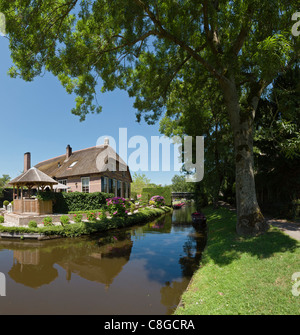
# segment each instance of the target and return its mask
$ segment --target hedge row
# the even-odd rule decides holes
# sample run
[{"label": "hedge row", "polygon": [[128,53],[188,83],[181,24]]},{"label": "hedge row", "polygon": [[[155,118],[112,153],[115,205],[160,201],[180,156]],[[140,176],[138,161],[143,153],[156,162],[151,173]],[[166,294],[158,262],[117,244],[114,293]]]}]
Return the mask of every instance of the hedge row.
[{"label": "hedge row", "polygon": [[125,218],[118,217],[114,217],[110,219],[106,218],[98,221],[96,223],[86,222],[55,226],[50,226],[34,228],[24,227],[8,227],[0,225],[0,232],[14,233],[23,234],[34,233],[43,234],[48,236],[52,235],[56,235],[64,237],[73,237],[106,231],[110,229],[122,228],[144,223],[151,221],[160,216],[172,210],[168,207],[163,208],[147,208],[140,211]]},{"label": "hedge row", "polygon": [[70,212],[81,211],[86,211],[93,210],[96,208],[100,208],[104,205],[106,205],[106,198],[110,198],[115,196],[112,194],[100,192],[88,193],[76,192],[66,193],[62,193],[54,193],[53,208],[54,213],[59,213],[66,214]]},{"label": "hedge row", "polygon": [[148,202],[151,198],[151,197],[156,195],[163,196],[165,200],[165,204],[168,206],[171,206],[172,204],[171,188],[169,187],[152,187],[148,188],[143,188],[142,193],[142,197],[144,198],[148,198]]}]

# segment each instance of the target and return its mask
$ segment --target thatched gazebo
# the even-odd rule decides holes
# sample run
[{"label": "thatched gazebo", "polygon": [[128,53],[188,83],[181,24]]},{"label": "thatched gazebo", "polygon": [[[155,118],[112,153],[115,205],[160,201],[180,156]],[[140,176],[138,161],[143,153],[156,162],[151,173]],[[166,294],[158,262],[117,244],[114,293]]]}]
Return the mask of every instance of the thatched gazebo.
[{"label": "thatched gazebo", "polygon": [[[53,191],[53,186],[59,183],[47,175],[36,168],[32,167],[10,182],[9,184],[13,186],[14,212],[17,213],[35,214],[39,215],[44,214],[52,214],[52,200],[40,200],[36,198],[31,198],[31,190],[34,188],[41,189],[39,190],[44,191],[47,186]],[[24,188],[27,188],[27,195],[25,198],[23,193]]]}]

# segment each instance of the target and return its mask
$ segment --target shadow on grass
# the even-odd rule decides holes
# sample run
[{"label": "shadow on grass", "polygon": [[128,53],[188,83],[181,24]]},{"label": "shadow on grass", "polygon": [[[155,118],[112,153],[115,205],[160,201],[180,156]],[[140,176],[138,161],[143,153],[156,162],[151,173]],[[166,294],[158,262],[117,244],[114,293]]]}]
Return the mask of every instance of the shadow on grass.
[{"label": "shadow on grass", "polygon": [[282,233],[277,227],[270,227],[269,231],[256,237],[251,237],[247,238],[238,236],[236,232],[236,214],[227,209],[221,208],[214,210],[212,208],[208,208],[204,211],[207,217],[208,231],[208,240],[206,250],[206,255],[220,266],[227,265],[236,260],[240,259],[241,255],[247,253],[260,259],[268,258],[272,256],[276,253],[289,252],[295,252],[299,247],[299,242]]}]

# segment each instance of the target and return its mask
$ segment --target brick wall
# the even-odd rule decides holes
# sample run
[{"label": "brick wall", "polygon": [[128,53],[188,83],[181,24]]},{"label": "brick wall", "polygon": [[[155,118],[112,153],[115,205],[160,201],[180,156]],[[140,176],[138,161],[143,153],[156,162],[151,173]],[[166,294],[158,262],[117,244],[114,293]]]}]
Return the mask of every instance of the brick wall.
[{"label": "brick wall", "polygon": [[[106,177],[110,179],[113,179],[118,180],[122,182],[122,195],[125,196],[125,194],[123,188],[123,181],[130,185],[130,176],[128,172],[116,171],[107,171],[107,172],[99,174],[95,174],[87,176],[85,176],[90,178],[90,185],[89,183],[90,189],[90,193],[97,192],[101,192],[101,176]],[[69,191],[74,192],[82,192],[82,181],[81,177],[69,177],[67,180],[67,187],[68,185],[70,187]],[[129,193],[130,191],[130,186],[129,188]]]}]

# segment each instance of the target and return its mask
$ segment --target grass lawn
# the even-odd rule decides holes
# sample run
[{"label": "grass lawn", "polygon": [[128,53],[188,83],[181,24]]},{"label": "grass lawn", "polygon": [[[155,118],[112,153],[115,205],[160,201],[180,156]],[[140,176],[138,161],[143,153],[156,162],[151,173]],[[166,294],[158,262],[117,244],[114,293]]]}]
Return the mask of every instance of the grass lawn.
[{"label": "grass lawn", "polygon": [[[296,282],[292,280],[292,275],[296,272],[300,272],[300,243],[286,235],[277,228],[272,228],[266,233],[257,237],[246,238],[238,237],[235,231],[236,217],[235,213],[223,208],[216,210],[208,208],[204,211],[207,216],[208,230],[208,240],[199,268],[194,275],[188,289],[182,296],[182,303],[173,314],[180,315],[209,315],[213,314],[226,315],[248,314],[271,315],[277,314],[300,315],[300,295],[296,296],[292,294],[292,289]],[[300,292],[299,286],[297,292]]]}]

